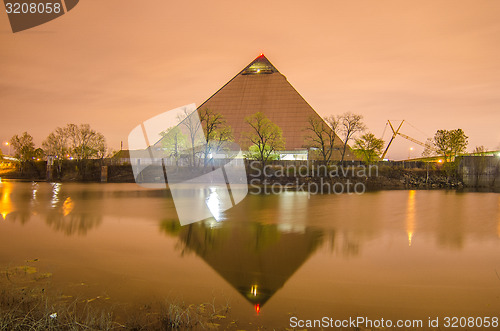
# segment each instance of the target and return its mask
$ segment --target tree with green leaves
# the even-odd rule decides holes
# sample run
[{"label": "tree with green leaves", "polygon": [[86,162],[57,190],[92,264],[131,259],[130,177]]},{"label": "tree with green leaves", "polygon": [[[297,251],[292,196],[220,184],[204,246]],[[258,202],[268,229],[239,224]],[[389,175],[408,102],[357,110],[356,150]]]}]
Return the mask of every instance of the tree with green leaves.
[{"label": "tree with green leaves", "polygon": [[444,162],[443,166],[448,178],[452,176],[456,175],[456,171],[458,164],[455,160],[455,157],[465,152],[468,144],[468,138],[465,134],[462,129],[456,129],[454,130],[438,130],[435,135],[433,140],[433,144],[437,154],[443,157]]},{"label": "tree with green leaves", "polygon": [[225,143],[233,141],[233,133],[231,127],[227,123],[223,115],[207,108],[206,108],[199,111],[201,124],[205,135],[205,139],[204,162],[206,166],[209,161],[212,154],[220,152],[223,148]]},{"label": "tree with green leaves", "polygon": [[21,173],[24,173],[24,171],[28,162],[32,161],[35,156],[35,145],[32,136],[26,132],[25,132],[19,136],[17,134],[12,137],[10,141],[11,146],[14,150],[14,156],[19,160]]},{"label": "tree with green leaves", "polygon": [[260,112],[245,118],[245,122],[251,127],[249,131],[244,133],[244,136],[250,144],[250,146],[255,146],[256,152],[253,157],[257,160],[261,161],[264,165],[269,160],[271,156],[277,153],[277,151],[282,150],[285,146],[285,142],[282,133],[282,129]]},{"label": "tree with green leaves", "polygon": [[21,161],[26,161],[30,160],[34,157],[35,145],[32,136],[26,132],[19,136],[15,134],[11,139],[10,143],[14,151],[14,156]]},{"label": "tree with green leaves", "polygon": [[339,118],[332,115],[323,119],[318,116],[311,116],[308,118],[306,130],[308,133],[306,136],[306,146],[317,150],[325,163],[329,162],[333,154],[337,134],[336,133],[339,123]]},{"label": "tree with green leaves", "polygon": [[343,114],[339,118],[339,123],[340,131],[342,132],[343,136],[344,145],[343,146],[341,161],[344,161],[348,143],[353,137],[356,133],[364,131],[366,127],[363,122],[363,117],[364,116],[348,112]]},{"label": "tree with green leaves", "polygon": [[162,143],[162,147],[165,151],[168,157],[175,159],[176,166],[178,166],[178,162],[182,154],[182,151],[185,151],[187,146],[187,136],[183,134],[179,126],[174,126],[162,132],[161,135],[163,137],[161,143]]},{"label": "tree with green leaves", "polygon": [[438,130],[435,135],[433,140],[433,144],[438,154],[442,156],[445,162],[452,162],[456,156],[461,154],[465,152],[468,144],[468,138],[465,134],[462,129],[457,129],[453,130]]},{"label": "tree with green leaves", "polygon": [[384,146],[384,140],[376,138],[374,134],[370,133],[367,133],[363,135],[358,139],[355,139],[354,149],[354,153],[368,163],[372,163],[380,159],[379,155],[381,154]]},{"label": "tree with green leaves", "polygon": [[[253,160],[261,160],[262,154],[258,146],[254,144],[249,147],[247,152],[243,155],[248,159]],[[267,161],[279,160],[280,159],[280,155],[277,151],[271,152],[269,151],[270,147],[266,147],[264,151],[264,154],[268,155],[266,162]]]}]

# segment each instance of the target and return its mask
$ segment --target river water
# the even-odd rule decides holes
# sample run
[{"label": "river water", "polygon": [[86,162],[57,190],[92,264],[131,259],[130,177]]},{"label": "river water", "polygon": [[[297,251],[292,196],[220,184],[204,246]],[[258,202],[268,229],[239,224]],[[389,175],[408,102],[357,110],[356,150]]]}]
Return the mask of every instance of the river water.
[{"label": "river water", "polygon": [[287,192],[276,195],[249,195],[237,206],[225,212],[221,223],[212,219],[181,227],[168,191],[144,189],[134,184],[102,184],[5,182],[0,184],[0,268],[5,269],[32,261],[38,270],[51,274],[50,286],[65,294],[85,299],[105,298],[114,304],[135,307],[157,300],[178,300],[188,303],[214,302],[231,306],[230,317],[248,329],[258,325],[283,328],[289,327],[290,318],[317,319],[327,316],[338,320],[362,316],[373,319],[420,319],[427,323],[428,318],[498,316],[500,309],[500,195],[496,193],[460,193],[453,191],[384,191],[353,195],[308,195],[301,192]]}]

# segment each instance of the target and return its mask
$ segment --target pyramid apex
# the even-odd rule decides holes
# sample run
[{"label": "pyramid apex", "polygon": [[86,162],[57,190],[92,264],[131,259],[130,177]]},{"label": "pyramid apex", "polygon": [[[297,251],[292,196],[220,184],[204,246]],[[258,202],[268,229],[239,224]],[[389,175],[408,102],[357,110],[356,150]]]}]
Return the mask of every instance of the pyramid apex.
[{"label": "pyramid apex", "polygon": [[241,73],[243,75],[248,75],[253,74],[251,75],[260,74],[270,74],[274,73],[279,72],[270,62],[265,56],[262,52],[258,57],[249,64]]}]

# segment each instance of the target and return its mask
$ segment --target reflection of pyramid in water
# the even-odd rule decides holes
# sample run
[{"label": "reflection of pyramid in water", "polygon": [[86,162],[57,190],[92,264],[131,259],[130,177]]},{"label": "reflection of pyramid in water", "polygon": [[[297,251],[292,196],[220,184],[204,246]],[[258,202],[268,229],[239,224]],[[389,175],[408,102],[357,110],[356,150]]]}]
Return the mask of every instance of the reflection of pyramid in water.
[{"label": "reflection of pyramid in water", "polygon": [[193,251],[199,256],[237,290],[258,310],[269,300],[302,265],[320,245],[322,234],[319,230],[308,228],[303,233],[292,233],[280,232],[276,224],[266,225],[254,222],[227,221],[222,223],[218,223],[216,229],[202,222],[183,227],[180,234],[181,241],[185,244],[186,249]]},{"label": "reflection of pyramid in water", "polygon": [[[245,118],[258,112],[262,113],[282,129],[286,145],[285,150],[291,151],[298,149],[304,149],[307,122],[310,116],[322,119],[287,80],[269,61],[263,53],[201,105],[198,109],[208,109],[222,114],[233,130],[235,141],[244,148],[249,144],[242,137],[243,133],[249,131],[249,125],[245,122]],[[339,158],[339,152],[335,151],[333,158]],[[337,137],[337,144],[341,145],[341,140]]]}]

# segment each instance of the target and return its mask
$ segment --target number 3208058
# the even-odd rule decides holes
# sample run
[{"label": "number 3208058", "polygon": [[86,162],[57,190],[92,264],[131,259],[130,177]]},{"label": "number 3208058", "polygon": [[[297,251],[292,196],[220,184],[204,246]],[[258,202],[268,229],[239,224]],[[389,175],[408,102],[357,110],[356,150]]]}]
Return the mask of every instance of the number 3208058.
[{"label": "number 3208058", "polygon": [[60,3],[54,3],[50,2],[42,3],[44,2],[38,3],[22,3],[15,2],[11,3],[5,3],[6,8],[6,12],[9,14],[13,13],[14,14],[29,14],[27,13],[36,14],[42,14],[61,13],[62,9]]},{"label": "number 3208058", "polygon": [[469,327],[474,328],[472,327],[486,328],[493,327],[495,328],[499,326],[499,321],[498,317],[445,317],[443,326],[447,328],[456,328],[461,327],[459,328]]}]

